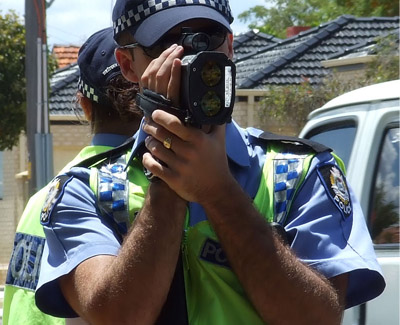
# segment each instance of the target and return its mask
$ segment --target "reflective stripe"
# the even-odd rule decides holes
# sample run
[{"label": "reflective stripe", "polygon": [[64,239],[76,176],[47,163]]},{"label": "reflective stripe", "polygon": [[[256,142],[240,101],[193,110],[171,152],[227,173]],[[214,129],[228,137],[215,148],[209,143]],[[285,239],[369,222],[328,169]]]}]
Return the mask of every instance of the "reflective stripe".
[{"label": "reflective stripe", "polygon": [[129,183],[125,169],[126,165],[126,155],[122,155],[115,163],[105,165],[101,167],[97,174],[98,179],[97,183],[98,185],[96,194],[98,198],[100,211],[104,214],[114,219],[118,226],[118,229],[121,234],[126,234],[130,226],[129,215]]},{"label": "reflective stripe", "polygon": [[37,285],[39,276],[41,259],[45,242],[45,238],[30,235],[22,233],[16,233],[14,242],[14,246],[9,266],[6,280],[6,284],[30,290],[35,290]]},{"label": "reflective stripe", "polygon": [[307,156],[306,155],[278,154],[273,158],[274,182],[274,221],[284,225],[287,213],[294,195],[294,193],[298,186],[302,175],[304,161]]}]

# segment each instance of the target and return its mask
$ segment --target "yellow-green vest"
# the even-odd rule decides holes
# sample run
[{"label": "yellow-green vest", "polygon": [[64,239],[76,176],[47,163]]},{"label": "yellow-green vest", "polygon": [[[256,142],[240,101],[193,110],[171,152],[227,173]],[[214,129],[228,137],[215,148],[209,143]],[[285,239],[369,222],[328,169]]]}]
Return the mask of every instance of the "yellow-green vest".
[{"label": "yellow-green vest", "polygon": [[[231,269],[216,235],[207,220],[190,227],[190,216],[187,212],[182,244],[182,251],[187,309],[189,324],[216,324],[220,325],[227,324],[263,324],[263,322],[248,299],[236,276]],[[283,223],[296,192],[304,180],[309,168],[311,161],[315,154],[298,155],[294,154],[281,154],[279,146],[271,146],[268,150],[259,187],[253,202],[255,206],[268,222],[275,221]],[[137,212],[142,208],[149,183],[142,171],[142,164],[135,158],[132,164],[128,169],[129,189],[129,206],[126,206],[129,223],[132,223]],[[282,175],[277,175],[283,166],[292,164],[290,168],[298,173],[296,179],[286,180],[287,184],[290,184],[292,196],[285,201],[285,213],[276,213],[277,202],[280,194],[274,190],[276,184],[282,181]],[[91,172],[90,183],[93,191],[99,196],[101,174],[97,168],[93,168]]]},{"label": "yellow-green vest", "polygon": [[[3,313],[3,325],[58,325],[65,324],[65,319],[57,318],[42,313],[35,305],[34,291],[38,280],[40,267],[40,259],[43,251],[45,240],[45,236],[40,221],[40,213],[48,192],[48,186],[46,186],[31,197],[26,206],[17,227],[14,243],[14,246],[7,274],[4,294]],[[109,150],[113,148],[106,146],[90,146],[85,148],[69,163],[64,168],[62,172],[68,170],[73,166],[88,158]]]}]

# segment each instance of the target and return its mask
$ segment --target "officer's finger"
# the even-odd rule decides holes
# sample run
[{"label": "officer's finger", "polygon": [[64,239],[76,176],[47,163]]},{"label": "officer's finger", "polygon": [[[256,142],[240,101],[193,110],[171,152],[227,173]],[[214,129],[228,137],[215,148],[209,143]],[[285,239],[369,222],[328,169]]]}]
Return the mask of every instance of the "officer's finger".
[{"label": "officer's finger", "polygon": [[147,88],[152,90],[165,96],[167,96],[167,90],[168,84],[170,77],[173,60],[179,57],[183,54],[183,48],[174,44],[169,48],[162,53],[159,57],[151,62],[142,77],[142,85],[143,83],[143,76],[146,80],[147,84]]},{"label": "officer's finger", "polygon": [[190,126],[186,126],[179,118],[162,110],[155,110],[152,114],[152,118],[154,122],[160,125],[173,134],[182,140],[188,142],[190,142],[200,135],[202,131],[199,129]]},{"label": "officer's finger", "polygon": [[178,137],[150,119],[142,126],[144,132],[145,132],[152,137],[158,141],[167,149],[175,153],[179,153],[183,151],[181,150],[186,150],[186,146],[185,142]]},{"label": "officer's finger", "polygon": [[157,140],[152,137],[148,137],[146,140],[146,147],[149,151],[143,154],[142,161],[143,166],[155,176],[159,177],[164,180],[165,175],[172,172],[171,166],[173,166],[175,160],[173,152],[163,147],[161,143]]},{"label": "officer's finger", "polygon": [[155,78],[154,76],[157,72],[162,63],[169,54],[172,53],[177,46],[178,45],[174,44],[173,45],[164,51],[159,57],[152,60],[148,65],[141,77],[141,83],[143,87],[148,88],[154,90],[155,82]]},{"label": "officer's finger", "polygon": [[180,99],[179,97],[180,93],[181,77],[181,60],[179,59],[174,59],[172,66],[170,79],[169,80],[167,91],[167,98],[171,99],[174,106],[179,107],[180,103]]},{"label": "officer's finger", "polygon": [[[180,86],[180,68],[179,71],[176,67],[177,65],[180,67],[179,63],[175,62],[180,60],[176,60],[181,57],[183,53],[183,46],[179,46],[171,53],[170,53],[159,68],[156,74],[155,79],[156,84],[155,89],[156,92],[165,95],[168,99],[172,99],[168,91],[171,86],[176,83]],[[177,95],[175,91],[174,96],[174,101],[176,101]],[[173,78],[173,80],[170,79]]]},{"label": "officer's finger", "polygon": [[161,174],[163,169],[167,168],[165,164],[155,158],[150,152],[145,152],[142,157],[142,161],[143,167],[144,167],[155,176],[157,177]]}]

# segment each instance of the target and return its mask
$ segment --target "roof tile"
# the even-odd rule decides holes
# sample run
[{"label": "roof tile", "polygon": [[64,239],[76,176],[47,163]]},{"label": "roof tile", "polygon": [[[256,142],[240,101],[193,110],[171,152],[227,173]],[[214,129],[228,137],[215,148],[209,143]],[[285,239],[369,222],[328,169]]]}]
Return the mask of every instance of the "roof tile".
[{"label": "roof tile", "polygon": [[63,46],[55,45],[53,48],[52,52],[56,59],[58,64],[59,68],[63,68],[69,65],[77,62],[78,55],[79,49],[81,47],[75,46]]},{"label": "roof tile", "polygon": [[[251,88],[258,89],[268,87],[268,84],[288,84],[299,83],[303,81],[303,76],[309,77],[311,83],[317,83],[330,71],[321,65],[321,61],[346,53],[374,42],[377,36],[383,36],[398,30],[399,22],[399,17],[380,17],[358,18],[348,15],[343,15],[333,21],[326,23],[294,36],[271,45],[246,54],[236,59],[237,71],[236,80],[238,88]],[[246,46],[246,40],[240,43],[241,48]]]}]

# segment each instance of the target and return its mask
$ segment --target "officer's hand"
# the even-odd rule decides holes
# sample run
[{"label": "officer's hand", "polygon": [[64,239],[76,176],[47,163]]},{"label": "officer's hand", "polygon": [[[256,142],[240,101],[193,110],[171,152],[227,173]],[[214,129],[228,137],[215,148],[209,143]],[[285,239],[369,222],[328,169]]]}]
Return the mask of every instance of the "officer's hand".
[{"label": "officer's hand", "polygon": [[181,70],[181,62],[180,58],[182,57],[184,51],[182,46],[178,46],[175,44],[163,52],[157,59],[152,60],[144,72],[141,77],[141,83],[142,87],[147,88],[155,92],[163,95],[167,98],[171,100],[174,106],[179,106]]},{"label": "officer's hand", "polygon": [[[209,132],[189,126],[185,126],[177,117],[159,109],[152,113],[152,119],[148,119],[142,129],[150,135],[146,140],[146,147],[150,151],[143,156],[143,165],[156,176],[163,180],[178,194],[185,200],[200,203],[212,200],[223,192],[233,179],[229,170],[225,147],[225,125],[209,127]],[[171,139],[171,148],[166,148],[163,143],[165,139]],[[164,165],[155,159],[159,159]]]}]

